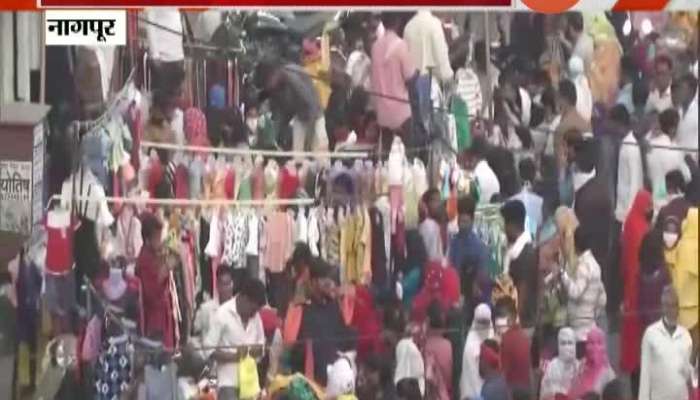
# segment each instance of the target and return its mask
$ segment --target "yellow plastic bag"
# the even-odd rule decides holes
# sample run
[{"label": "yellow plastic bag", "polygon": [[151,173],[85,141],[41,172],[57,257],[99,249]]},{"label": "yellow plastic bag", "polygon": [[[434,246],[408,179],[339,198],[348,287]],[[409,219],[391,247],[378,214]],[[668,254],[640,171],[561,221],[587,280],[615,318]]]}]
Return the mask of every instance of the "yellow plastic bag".
[{"label": "yellow plastic bag", "polygon": [[248,355],[240,360],[238,368],[239,380],[239,395],[241,399],[254,399],[260,394],[261,390],[259,381],[257,365],[255,359],[249,355]]}]

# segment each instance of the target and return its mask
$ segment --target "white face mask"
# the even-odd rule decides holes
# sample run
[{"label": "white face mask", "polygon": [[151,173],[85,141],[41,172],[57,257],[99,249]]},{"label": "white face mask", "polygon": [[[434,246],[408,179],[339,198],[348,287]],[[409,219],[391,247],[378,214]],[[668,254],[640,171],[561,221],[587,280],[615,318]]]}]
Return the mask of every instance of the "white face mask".
[{"label": "white face mask", "polygon": [[562,359],[563,361],[568,362],[574,361],[576,358],[576,343],[574,331],[569,328],[563,328],[560,332],[558,338],[558,357]]},{"label": "white face mask", "polygon": [[504,317],[499,317],[495,319],[495,330],[498,337],[500,337],[505,334],[508,329],[508,319]]},{"label": "white face mask", "polygon": [[258,119],[256,118],[249,118],[247,119],[246,120],[246,124],[252,133],[256,133],[257,131],[258,123]]},{"label": "white face mask", "polygon": [[666,248],[673,248],[676,244],[678,240],[679,235],[677,233],[669,232],[663,232],[663,238],[664,244]]}]

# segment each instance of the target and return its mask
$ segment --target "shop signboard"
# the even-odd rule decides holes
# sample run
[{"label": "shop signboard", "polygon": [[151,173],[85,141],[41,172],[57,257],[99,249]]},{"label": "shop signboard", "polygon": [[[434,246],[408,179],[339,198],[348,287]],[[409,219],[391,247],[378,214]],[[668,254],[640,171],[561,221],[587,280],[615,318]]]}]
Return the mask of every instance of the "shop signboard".
[{"label": "shop signboard", "polygon": [[0,231],[17,233],[26,235],[31,232],[32,220],[32,162],[28,161],[0,160]]}]

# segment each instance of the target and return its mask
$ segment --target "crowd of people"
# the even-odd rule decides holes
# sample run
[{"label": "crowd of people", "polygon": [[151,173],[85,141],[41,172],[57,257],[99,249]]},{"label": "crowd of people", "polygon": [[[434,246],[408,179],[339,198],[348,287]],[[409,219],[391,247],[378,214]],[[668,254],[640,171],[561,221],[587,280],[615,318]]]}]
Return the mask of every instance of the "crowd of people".
[{"label": "crowd of people", "polygon": [[[202,239],[201,259],[185,226],[172,238],[173,225],[188,222],[149,212],[110,220],[80,214],[82,224],[115,225],[117,234],[130,237],[121,250],[141,288],[128,298],[137,299],[142,310],[133,312],[144,335],[177,355],[178,374],[200,378],[203,367],[218,379],[200,384],[201,398],[235,399],[484,400],[698,400],[698,212],[700,189],[698,142],[697,13],[664,14],[650,31],[645,16],[522,13],[468,14],[460,27],[455,16],[421,10],[415,13],[357,14],[325,33],[321,41],[306,40],[300,62],[260,59],[254,76],[262,95],[245,99],[235,113],[226,107],[225,88],[217,83],[208,91],[208,113],[179,110],[185,73],[156,64],[151,102],[141,141],[217,147],[284,147],[299,151],[325,151],[361,142],[384,150],[397,146],[424,159],[442,131],[433,123],[448,98],[456,135],[453,162],[469,173],[470,191],[459,194],[448,177],[447,189],[433,176],[415,204],[388,187],[389,228],[377,234],[368,215],[361,248],[382,248],[386,280],[347,279],[346,266],[318,251],[319,233],[312,241],[311,224],[301,226],[306,240],[292,245],[275,238],[274,226],[288,228],[284,213],[268,215],[265,234],[253,217],[228,216],[229,226],[210,215],[211,229],[231,251],[211,250],[216,239]],[[125,343],[111,340],[109,323],[99,329],[108,337],[108,353],[95,350],[97,398],[112,400],[131,392],[116,374],[132,374]],[[172,163],[177,153],[159,149],[144,158],[136,145],[131,162],[163,165],[145,180],[153,198],[179,198],[180,168]],[[212,268],[182,267],[209,271],[210,296],[199,300],[180,276],[180,303],[174,301],[173,258]],[[498,256],[474,226],[483,207],[497,207],[504,243],[504,253]],[[106,314],[131,313],[133,306],[120,300],[130,289],[125,283],[117,297],[110,299],[110,277],[104,278],[106,299],[120,301],[107,308]],[[180,332],[186,325],[182,302],[196,303],[190,332]],[[277,260],[274,277],[248,261]],[[419,216],[415,229],[395,228],[408,213]],[[684,49],[670,47],[663,37],[670,32],[683,37]],[[314,67],[326,50],[330,57],[326,72],[314,75]],[[241,182],[221,185],[223,199]],[[74,249],[77,264],[91,242]],[[178,114],[184,133],[178,138],[173,127]],[[336,247],[349,246],[338,231]],[[285,183],[284,169],[270,172]],[[343,193],[331,193],[337,203],[346,200]],[[384,254],[384,244],[401,249]],[[102,247],[93,239],[98,262]]]},{"label": "crowd of people", "polygon": [[[464,33],[456,32],[452,18],[421,11],[415,14],[383,13],[362,22],[363,35],[348,27],[346,42],[332,41],[330,98],[325,109],[296,69],[263,66],[264,87],[293,118],[293,148],[321,150],[349,139],[372,144],[399,135],[408,146],[419,146],[426,109],[436,93],[431,81],[451,90],[465,102],[474,132],[461,160],[472,172],[479,194],[460,197],[451,221],[439,188],[426,190],[419,204],[421,222],[416,232],[406,231],[410,268],[394,272],[394,289],[338,286],[338,267],[312,255],[305,244],[298,244],[287,266],[296,295],[281,318],[280,335],[269,349],[271,371],[299,372],[327,389],[329,398],[474,400],[553,399],[693,399],[697,388],[698,307],[697,252],[698,188],[697,31],[683,56],[664,49],[658,32],[623,32],[622,22],[613,17],[587,20],[579,13],[550,16],[519,14],[496,22],[506,60],[487,60],[483,36],[480,41],[476,18],[467,18]],[[508,245],[498,277],[488,274],[489,249],[472,228],[477,208],[486,203],[499,204]],[[251,311],[235,299],[221,304],[213,320],[236,327],[225,336],[216,327],[206,339],[212,346],[237,344],[259,348],[266,340],[255,311],[246,329],[231,321],[232,309]],[[542,33],[542,43],[530,41],[529,30]],[[288,92],[310,104],[289,103]],[[235,363],[235,356],[216,358],[222,364]],[[354,314],[347,315],[348,301],[354,301]],[[231,282],[223,270],[219,282]],[[290,389],[282,398],[297,398]],[[261,294],[255,309],[264,306]],[[243,289],[237,300],[253,289]]]}]

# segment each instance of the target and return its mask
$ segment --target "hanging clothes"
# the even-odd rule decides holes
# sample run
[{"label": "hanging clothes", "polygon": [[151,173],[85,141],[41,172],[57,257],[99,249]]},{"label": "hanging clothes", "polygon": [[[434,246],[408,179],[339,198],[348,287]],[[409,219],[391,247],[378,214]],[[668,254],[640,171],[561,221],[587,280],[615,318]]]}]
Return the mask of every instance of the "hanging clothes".
[{"label": "hanging clothes", "polygon": [[96,375],[95,384],[95,398],[98,400],[119,400],[122,394],[128,390],[132,379],[131,356],[129,349],[130,344],[127,335],[116,337],[111,337],[106,340],[103,346],[103,350],[98,358],[97,366],[95,370]]}]

